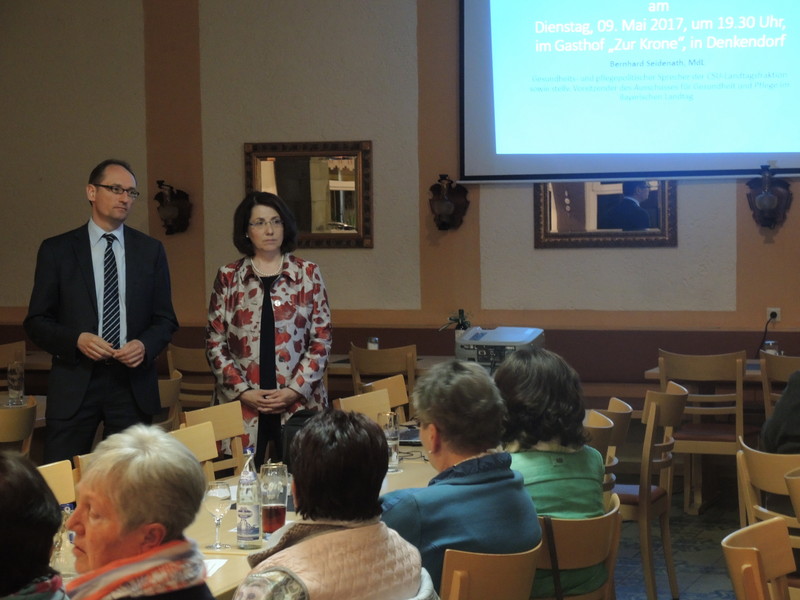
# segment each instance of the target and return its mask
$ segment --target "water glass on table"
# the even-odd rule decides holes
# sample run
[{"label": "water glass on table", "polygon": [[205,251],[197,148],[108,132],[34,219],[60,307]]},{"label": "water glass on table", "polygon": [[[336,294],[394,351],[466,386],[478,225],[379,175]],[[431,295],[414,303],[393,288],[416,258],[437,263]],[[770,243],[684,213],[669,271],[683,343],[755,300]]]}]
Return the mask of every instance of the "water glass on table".
[{"label": "water glass on table", "polygon": [[396,473],[400,471],[399,466],[399,454],[400,434],[396,412],[388,412],[386,413],[378,413],[377,417],[377,421],[386,436],[388,447],[389,456],[388,473]]},{"label": "water glass on table", "polygon": [[208,483],[203,501],[203,505],[208,512],[213,516],[215,524],[215,540],[213,544],[205,546],[208,549],[217,550],[230,548],[230,544],[222,544],[220,541],[220,526],[223,518],[230,508],[233,502],[230,488],[227,483],[218,481]]},{"label": "water glass on table", "polygon": [[288,473],[287,466],[282,463],[266,463],[261,465],[259,479],[261,488],[262,522],[262,530],[265,539],[284,525],[286,520],[286,512],[288,492]]},{"label": "water glass on table", "polygon": [[24,363],[20,360],[14,360],[8,365],[7,372],[8,398],[8,406],[22,406],[25,404],[24,395]]}]

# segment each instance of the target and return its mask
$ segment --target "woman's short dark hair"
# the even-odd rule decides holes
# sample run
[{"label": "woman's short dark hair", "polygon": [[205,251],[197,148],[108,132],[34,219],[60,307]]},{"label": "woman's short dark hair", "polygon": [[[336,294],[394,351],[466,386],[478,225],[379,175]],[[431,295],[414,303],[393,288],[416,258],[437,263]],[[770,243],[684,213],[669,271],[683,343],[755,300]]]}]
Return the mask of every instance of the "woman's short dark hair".
[{"label": "woman's short dark hair", "polygon": [[388,467],[388,446],[384,433],[376,423],[362,414],[329,409],[311,418],[294,437],[290,449],[292,470],[296,492],[295,507],[299,514],[308,519],[326,519],[358,521],[374,518],[381,514],[380,489]]},{"label": "woman's short dark hair", "polygon": [[0,451],[0,531],[0,562],[4,574],[0,579],[0,596],[10,595],[37,577],[51,573],[49,562],[55,534],[59,529],[62,517],[60,507],[53,493],[32,462],[16,452]]},{"label": "woman's short dark hair", "polygon": [[478,453],[497,447],[500,443],[506,409],[498,390],[486,370],[476,363],[454,360],[433,366],[417,383],[413,395],[414,408],[421,425],[434,423],[442,437],[454,450],[466,453]]},{"label": "woman's short dark hair", "polygon": [[564,446],[582,446],[587,442],[583,427],[583,421],[585,413],[580,379],[576,371],[560,356],[545,349],[535,348],[518,350],[509,355],[496,371],[494,378],[509,410],[503,440],[505,444],[516,442],[522,450],[529,449],[541,441],[555,441]]},{"label": "woman's short dark hair", "polygon": [[271,207],[278,213],[283,223],[283,241],[281,247],[281,253],[292,252],[296,248],[297,236],[297,224],[293,214],[285,202],[275,194],[264,192],[250,192],[237,207],[234,215],[233,242],[235,246],[241,253],[252,257],[255,253],[254,247],[248,236],[249,226],[252,210],[255,206],[260,205]]}]

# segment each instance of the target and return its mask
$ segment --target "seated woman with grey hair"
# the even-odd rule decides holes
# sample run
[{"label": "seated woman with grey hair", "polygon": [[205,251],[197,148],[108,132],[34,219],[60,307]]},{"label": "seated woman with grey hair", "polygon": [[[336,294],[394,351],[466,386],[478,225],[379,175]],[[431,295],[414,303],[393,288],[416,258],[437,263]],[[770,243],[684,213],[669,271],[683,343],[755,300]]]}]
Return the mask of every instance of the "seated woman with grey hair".
[{"label": "seated woman with grey hair", "polygon": [[198,461],[184,445],[158,427],[136,425],[106,439],[97,446],[77,488],[77,507],[66,526],[75,533],[74,546],[75,566],[79,576],[66,585],[71,600],[96,600],[145,597],[149,600],[212,600],[213,596],[205,583],[205,568],[202,556],[194,543],[184,538],[183,530],[192,523],[201,504],[205,489],[205,479]]},{"label": "seated woman with grey hair", "polygon": [[521,475],[511,470],[511,456],[499,450],[506,411],[502,398],[488,373],[478,364],[454,360],[435,366],[417,382],[413,395],[413,405],[420,423],[420,439],[432,465],[439,472],[425,488],[399,490],[383,495],[383,521],[420,550],[423,565],[431,575],[436,589],[440,588],[445,549],[494,554],[518,553],[534,548],[542,539],[534,504],[524,489]]},{"label": "seated woman with grey hair", "polygon": [[268,548],[247,557],[254,568],[237,590],[235,600],[342,600],[355,598],[381,600],[437,600],[430,578],[422,567],[418,550],[381,522],[380,489],[388,467],[388,445],[384,434],[377,424],[363,414],[329,410],[312,417],[293,439],[290,451],[293,477],[293,495],[297,513],[304,518],[288,524],[271,536]]}]

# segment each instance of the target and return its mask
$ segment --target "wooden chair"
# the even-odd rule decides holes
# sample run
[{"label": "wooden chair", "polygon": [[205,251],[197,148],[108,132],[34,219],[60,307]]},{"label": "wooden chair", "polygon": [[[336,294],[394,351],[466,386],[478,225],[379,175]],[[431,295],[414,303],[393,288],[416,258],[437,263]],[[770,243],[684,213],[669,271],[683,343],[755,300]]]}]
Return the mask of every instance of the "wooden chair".
[{"label": "wooden chair", "polygon": [[359,394],[364,391],[363,386],[367,381],[384,378],[392,375],[401,374],[405,377],[407,396],[411,397],[415,384],[417,354],[416,345],[411,345],[386,349],[370,350],[357,347],[351,343],[349,355],[354,394]]},{"label": "wooden chair", "polygon": [[158,379],[159,393],[162,411],[160,415],[154,419],[152,424],[160,427],[166,431],[172,431],[180,426],[182,413],[181,411],[180,396],[182,377],[180,371],[176,370],[171,373],[170,379]]},{"label": "wooden chair", "polygon": [[[738,450],[738,437],[749,439],[758,436],[759,426],[745,425],[743,413],[743,382],[746,356],[744,351],[713,355],[683,355],[660,350],[659,363],[662,390],[666,389],[667,382],[671,380],[686,385],[690,390],[684,414],[692,420],[683,423],[675,435],[675,452],[687,455],[684,466],[684,511],[690,514],[699,514],[704,508],[702,494],[702,455],[735,455]],[[716,384],[733,384],[733,391],[717,394]]]},{"label": "wooden chair", "polygon": [[606,478],[604,482],[604,489],[608,491],[612,490],[616,481],[616,474],[619,464],[619,453],[626,440],[630,424],[633,414],[633,410],[632,406],[618,398],[612,397],[609,401],[608,409],[596,409],[596,411],[610,419],[614,424],[606,456]]},{"label": "wooden chair", "polygon": [[181,410],[210,407],[212,402],[216,383],[215,377],[209,366],[204,348],[186,348],[168,344],[167,356],[169,372],[180,371],[182,375],[180,390],[180,400]]},{"label": "wooden chair", "polygon": [[377,390],[349,397],[334,400],[333,404],[335,408],[345,411],[349,411],[361,413],[376,421],[379,413],[386,412],[390,412],[391,408],[388,391],[385,389],[377,389]]},{"label": "wooden chair", "polygon": [[213,424],[215,442],[230,439],[231,457],[213,461],[213,469],[215,473],[227,469],[233,469],[235,477],[239,475],[244,465],[245,459],[243,451],[242,438],[245,432],[241,406],[241,402],[237,400],[206,408],[193,410],[185,413],[186,425],[190,426],[208,422]]},{"label": "wooden chair", "polygon": [[735,595],[737,600],[788,600],[790,596],[787,581],[787,575],[795,570],[795,563],[789,538],[787,525],[783,519],[777,517],[764,521],[755,523],[731,533],[722,540],[722,547]]},{"label": "wooden chair", "polygon": [[37,405],[35,398],[31,396],[23,406],[0,409],[0,449],[15,449],[25,456],[29,456],[31,443],[35,424]]},{"label": "wooden chair", "polygon": [[[564,598],[575,600],[613,600],[614,577],[621,530],[620,500],[616,494],[612,494],[610,504],[606,514],[598,517],[581,519],[550,519],[555,543],[556,556],[559,570],[581,569],[604,563],[609,577],[605,584],[592,592],[576,595],[565,594]],[[542,549],[537,562],[537,568],[553,570],[550,552],[551,541],[544,523],[544,517],[539,516],[539,521],[543,532]]]},{"label": "wooden chair", "polygon": [[800,356],[776,355],[760,352],[760,367],[765,415],[767,419],[771,417],[775,406],[791,374],[800,370]]},{"label": "wooden chair", "polygon": [[799,468],[786,472],[784,476],[787,489],[794,512],[795,516],[800,515],[800,468]]},{"label": "wooden chair", "polygon": [[362,383],[362,388],[364,392],[374,391],[380,389],[386,389],[389,395],[390,409],[398,413],[398,419],[402,422],[407,421],[409,414],[406,408],[410,405],[405,380],[403,375],[399,374],[390,377],[377,380],[367,383]]},{"label": "wooden chair", "polygon": [[586,412],[583,423],[583,427],[588,439],[587,444],[595,449],[605,458],[607,455],[613,433],[614,424],[612,420],[597,411],[591,409]]},{"label": "wooden chair", "polygon": [[74,464],[73,475],[75,484],[79,483],[83,476],[93,457],[93,453],[86,454],[73,456],[73,466]]},{"label": "wooden chair", "polygon": [[[673,383],[668,392],[647,391],[642,418],[645,427],[639,485],[617,484],[614,489],[621,501],[621,513],[624,520],[637,520],[639,528],[640,550],[648,600],[657,600],[651,527],[651,520],[658,517],[670,588],[673,598],[680,597],[672,554],[669,521],[673,483],[673,450],[675,446],[674,431],[681,423],[688,396],[687,390]],[[657,476],[657,484],[652,483]]]},{"label": "wooden chair", "polygon": [[200,463],[207,482],[215,480],[215,476],[212,461],[216,458],[218,454],[213,425],[207,421],[196,425],[183,427],[174,430],[168,433],[181,442],[192,452]]},{"label": "wooden chair", "polygon": [[[800,523],[795,515],[788,514],[788,508],[791,503],[785,475],[789,472],[800,468],[800,454],[774,454],[759,451],[749,446],[740,438],[740,449],[736,456],[740,503],[745,507],[745,519],[740,523],[743,526],[776,517],[783,518],[789,528],[800,529]],[[791,535],[792,546],[800,550],[800,535]]]},{"label": "wooden chair", "polygon": [[59,504],[66,504],[75,502],[76,498],[72,464],[69,460],[65,460],[42,465],[37,468],[53,492]]},{"label": "wooden chair", "polygon": [[0,344],[0,391],[8,391],[7,368],[10,362],[17,360],[24,361],[26,354],[26,344],[24,340],[15,342]]},{"label": "wooden chair", "polygon": [[441,600],[485,600],[491,598],[506,600],[528,600],[530,595],[538,558],[541,557],[542,543],[529,551],[512,554],[488,554],[467,552],[450,549],[445,551],[442,575]]}]

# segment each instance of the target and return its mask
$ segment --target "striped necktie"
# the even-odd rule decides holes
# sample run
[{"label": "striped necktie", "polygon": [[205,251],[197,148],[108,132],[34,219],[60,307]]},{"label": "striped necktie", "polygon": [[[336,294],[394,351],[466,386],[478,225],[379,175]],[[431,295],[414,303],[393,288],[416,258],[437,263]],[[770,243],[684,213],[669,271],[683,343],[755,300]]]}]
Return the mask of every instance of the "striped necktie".
[{"label": "striped necktie", "polygon": [[120,311],[117,264],[112,246],[117,238],[112,234],[104,234],[107,244],[104,256],[104,281],[103,304],[103,328],[102,337],[116,349],[120,344]]}]

